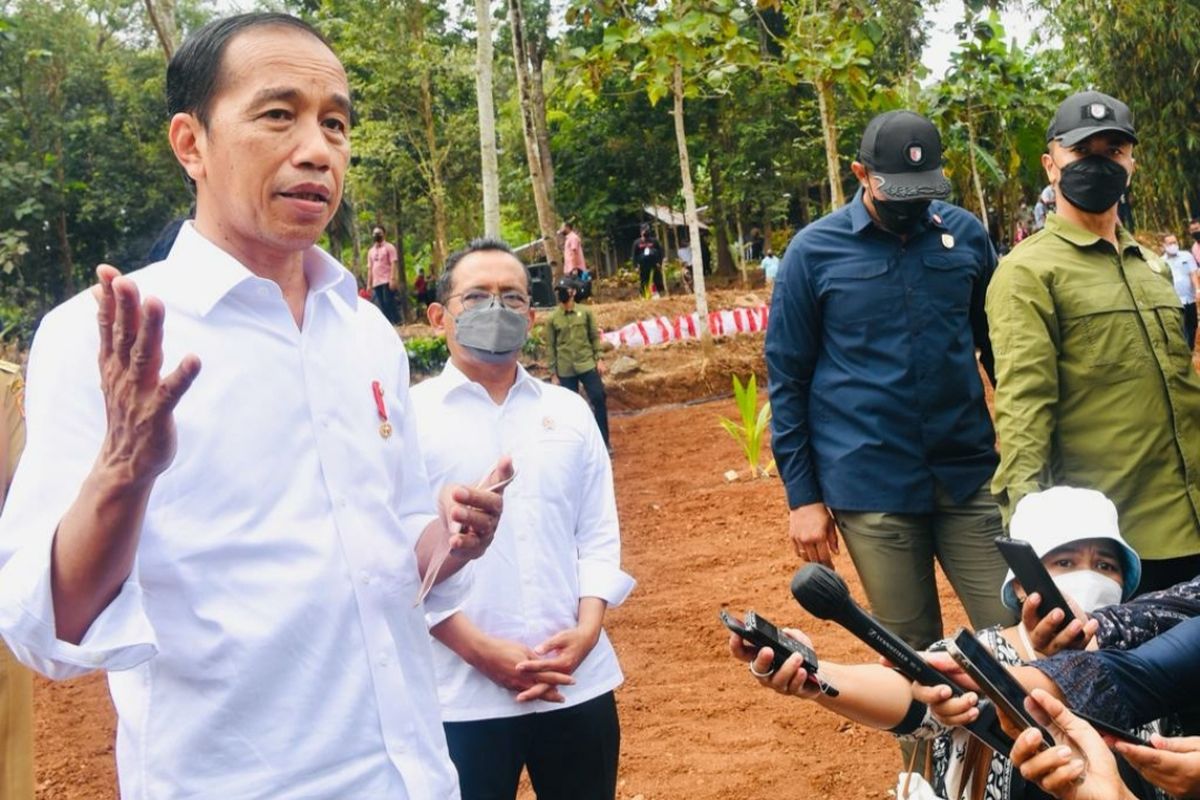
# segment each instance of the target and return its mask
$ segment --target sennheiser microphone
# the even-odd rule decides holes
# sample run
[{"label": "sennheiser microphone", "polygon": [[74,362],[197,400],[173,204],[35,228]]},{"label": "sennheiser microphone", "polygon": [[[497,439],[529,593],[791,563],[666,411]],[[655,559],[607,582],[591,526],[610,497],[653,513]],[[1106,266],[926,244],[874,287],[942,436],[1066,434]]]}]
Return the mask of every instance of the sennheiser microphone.
[{"label": "sennheiser microphone", "polygon": [[[792,594],[801,606],[816,617],[838,623],[892,663],[901,674],[913,681],[930,686],[948,684],[955,696],[963,694],[963,690],[938,671],[925,662],[915,650],[862,609],[851,597],[847,585],[832,569],[818,563],[808,563],[797,571],[791,583]],[[993,706],[982,697],[978,703],[979,716],[965,728],[990,747],[1003,755],[1010,753],[1013,741],[1000,729]]]}]

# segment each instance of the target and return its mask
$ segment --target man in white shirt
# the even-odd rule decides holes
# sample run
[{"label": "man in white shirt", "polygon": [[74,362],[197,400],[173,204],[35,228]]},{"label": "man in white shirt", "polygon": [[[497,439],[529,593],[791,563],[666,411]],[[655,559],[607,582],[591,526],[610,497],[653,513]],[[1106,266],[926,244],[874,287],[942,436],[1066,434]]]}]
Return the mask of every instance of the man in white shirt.
[{"label": "man in white shirt", "polygon": [[1194,346],[1197,324],[1197,299],[1200,295],[1200,268],[1190,252],[1186,250],[1181,250],[1177,237],[1173,234],[1166,234],[1163,239],[1163,255],[1171,271],[1173,285],[1182,305],[1185,341],[1190,351]]},{"label": "man in white shirt", "polygon": [[[0,634],[21,661],[56,679],[105,668],[118,715],[117,760],[122,795],[131,798],[295,799],[398,798],[442,800],[459,796],[438,713],[435,677],[424,612],[453,608],[469,584],[464,562],[483,553],[494,532],[502,504],[497,494],[454,485],[434,500],[417,446],[404,353],[377,309],[357,297],[353,275],[313,245],[339,204],[349,154],[350,92],[341,64],[313,28],[285,14],[252,14],[213,21],[186,41],[168,65],[169,142],[196,191],[196,221],[184,225],[167,259],[125,277],[102,265],[99,285],[47,314],[33,345],[28,374],[27,447],[0,524],[0,542],[17,547],[0,555]],[[424,571],[447,544],[455,549],[424,609],[413,604]],[[511,468],[502,463],[490,478],[499,481]],[[162,364],[180,365],[160,378]]]},{"label": "man in white shirt", "polygon": [[541,800],[611,800],[615,795],[620,731],[612,692],[624,679],[602,625],[606,608],[623,602],[635,583],[620,567],[620,541],[610,460],[588,405],[576,394],[531,377],[516,361],[533,322],[528,273],[506,244],[480,239],[449,258],[438,283],[438,301],[427,311],[432,326],[446,335],[451,358],[441,375],[418,385],[411,392],[422,451],[433,486],[470,480],[503,454],[512,456],[516,478],[506,491],[504,516],[493,548],[475,566],[475,584],[456,613],[430,612],[440,696],[450,752],[458,770],[464,800],[514,798],[522,767],[526,767]]}]

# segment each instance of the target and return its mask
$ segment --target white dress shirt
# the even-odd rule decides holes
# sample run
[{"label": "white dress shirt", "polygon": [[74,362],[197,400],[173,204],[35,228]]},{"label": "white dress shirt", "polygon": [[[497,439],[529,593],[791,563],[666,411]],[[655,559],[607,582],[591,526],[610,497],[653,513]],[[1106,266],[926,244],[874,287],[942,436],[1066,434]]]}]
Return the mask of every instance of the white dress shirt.
[{"label": "white dress shirt", "polygon": [[[535,379],[521,367],[503,405],[494,403],[481,385],[469,380],[450,362],[441,375],[417,385],[411,390],[418,435],[431,482],[436,489],[447,483],[476,483],[504,453],[512,456],[517,476],[504,492],[504,510],[493,542],[486,554],[475,562],[473,585],[460,610],[485,633],[534,647],[553,635],[577,625],[579,598],[592,595],[618,606],[630,593],[635,581],[620,569],[620,539],[610,460],[591,411],[579,395]],[[497,685],[435,639],[434,651],[443,716],[447,722],[478,720],[557,710],[590,700],[621,685],[623,678],[611,643],[602,631],[598,643],[574,673],[575,685],[562,687],[565,704],[536,701],[517,703],[514,692]],[[430,626],[450,616],[446,611],[431,609],[427,615]]]},{"label": "white dress shirt", "polygon": [[[444,799],[459,796],[440,721],[431,648],[423,611],[452,608],[470,583],[466,570],[438,586],[423,609],[411,607],[420,583],[413,548],[420,533],[436,512],[408,406],[408,364],[400,343],[376,308],[356,296],[354,279],[333,259],[314,246],[303,257],[309,285],[301,331],[275,283],[257,277],[187,224],[166,260],[131,274],[143,296],[157,296],[165,305],[164,372],[190,352],[201,358],[202,370],[177,407],[178,452],[152,488],[133,573],[77,646],[56,639],[49,575],[51,537],[95,459],[105,431],[104,401],[98,385],[96,303],[87,291],[47,314],[32,347],[27,394],[28,442],[0,526],[0,633],[21,661],[54,679],[106,668],[118,716],[117,759],[122,797],[291,800],[383,798]],[[384,439],[372,387],[380,380],[394,433]]]}]

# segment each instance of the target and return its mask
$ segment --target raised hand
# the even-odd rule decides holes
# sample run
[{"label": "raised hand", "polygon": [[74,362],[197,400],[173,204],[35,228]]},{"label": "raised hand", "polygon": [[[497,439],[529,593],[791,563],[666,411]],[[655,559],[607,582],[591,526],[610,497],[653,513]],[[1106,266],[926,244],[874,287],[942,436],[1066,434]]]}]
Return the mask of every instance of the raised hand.
[{"label": "raised hand", "polygon": [[96,269],[100,284],[92,290],[98,301],[97,319],[99,327],[99,368],[106,409],[107,426],[98,464],[134,484],[148,484],[169,467],[175,453],[177,439],[172,412],[199,372],[201,363],[195,355],[187,355],[167,377],[162,378],[164,306],[157,298],[148,298],[142,303],[136,284],[110,265],[102,265]]}]

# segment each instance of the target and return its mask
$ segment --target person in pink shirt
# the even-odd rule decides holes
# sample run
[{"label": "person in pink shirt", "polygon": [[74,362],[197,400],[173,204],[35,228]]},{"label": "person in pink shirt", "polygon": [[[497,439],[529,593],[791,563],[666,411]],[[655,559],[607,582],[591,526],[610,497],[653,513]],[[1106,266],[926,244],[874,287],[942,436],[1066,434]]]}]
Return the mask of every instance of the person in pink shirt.
[{"label": "person in pink shirt", "polygon": [[581,238],[570,222],[565,222],[558,233],[564,236],[563,256],[564,260],[564,276],[579,276],[586,271],[586,266],[583,251]]},{"label": "person in pink shirt", "polygon": [[1191,252],[1195,261],[1200,262],[1200,219],[1191,219],[1189,226],[1189,234],[1194,242],[1191,248]]},{"label": "person in pink shirt", "polygon": [[399,323],[395,301],[395,287],[396,281],[395,268],[398,261],[398,255],[395,247],[385,240],[385,231],[380,225],[373,228],[373,243],[368,251],[369,277],[375,302],[390,323],[395,324]]}]

